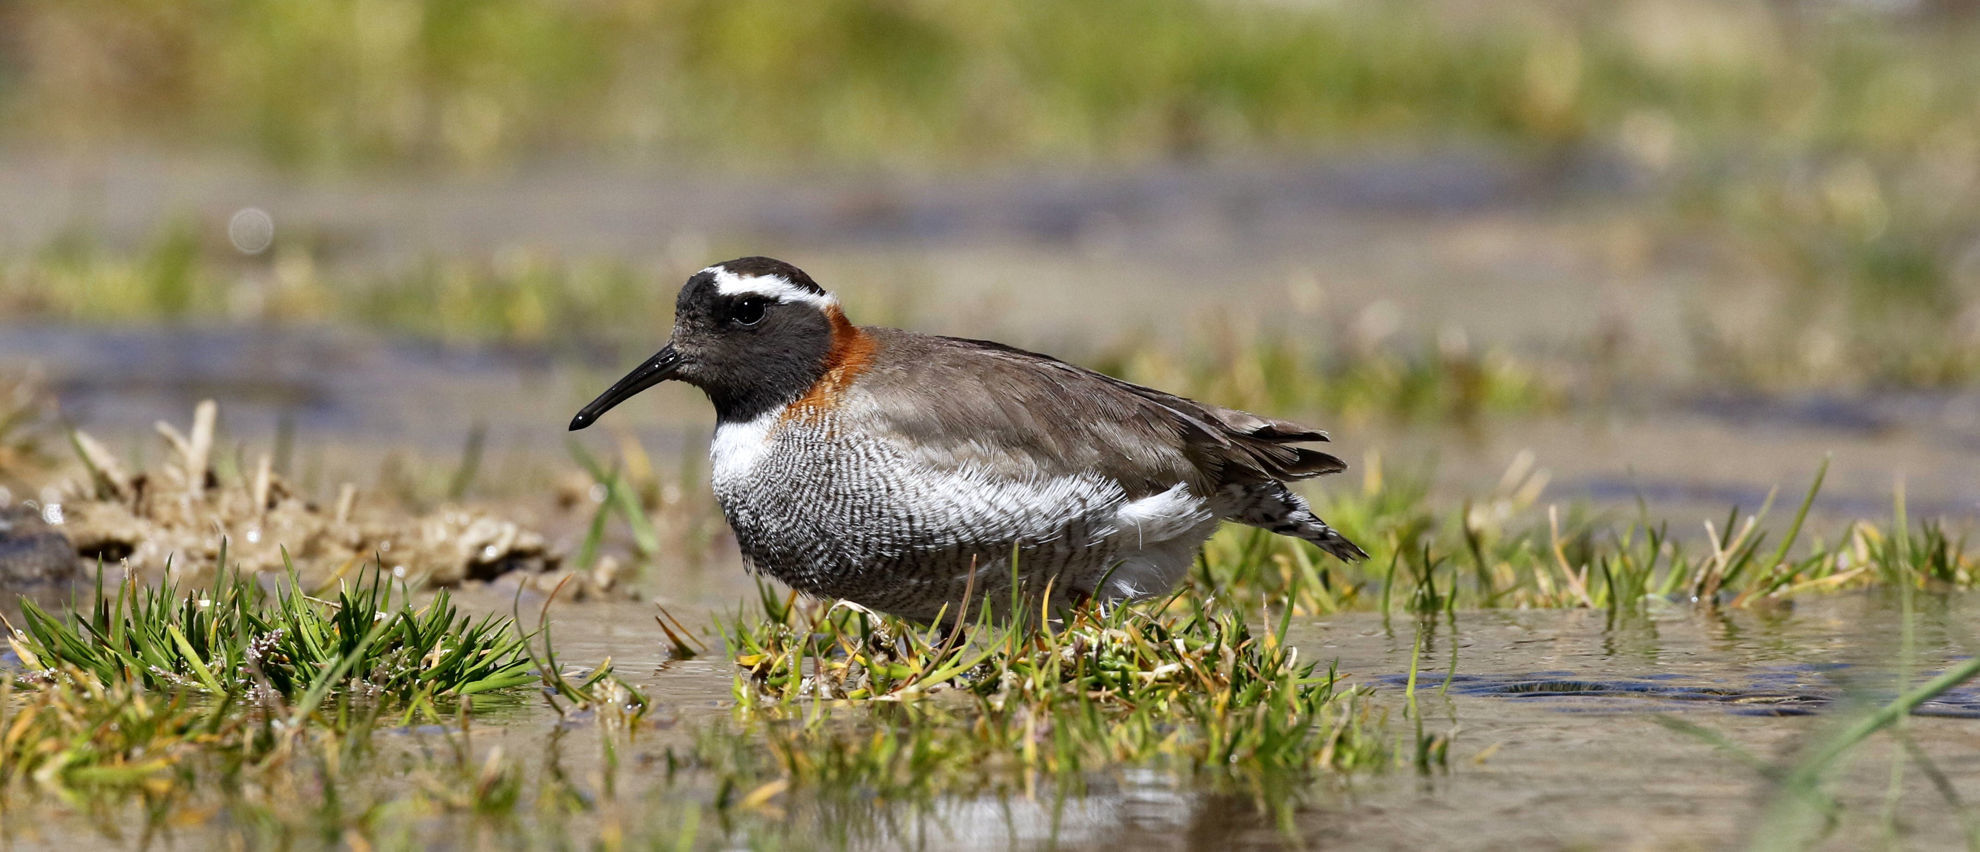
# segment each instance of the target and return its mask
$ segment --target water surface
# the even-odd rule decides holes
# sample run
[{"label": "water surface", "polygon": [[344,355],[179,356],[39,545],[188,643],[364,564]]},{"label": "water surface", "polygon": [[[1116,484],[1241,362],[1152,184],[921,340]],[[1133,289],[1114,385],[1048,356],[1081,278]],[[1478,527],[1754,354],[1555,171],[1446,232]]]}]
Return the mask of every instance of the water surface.
[{"label": "water surface", "polygon": [[[1293,830],[1311,843],[1369,848],[1721,848],[1749,841],[1773,795],[1770,782],[1723,750],[1658,723],[1671,715],[1716,731],[1760,759],[1782,764],[1844,720],[1979,648],[1980,596],[1924,597],[1915,603],[1908,656],[1899,603],[1889,595],[1862,594],[1808,599],[1770,610],[1712,613],[1671,605],[1619,621],[1592,611],[1479,611],[1428,623],[1361,613],[1298,623],[1290,639],[1310,659],[1337,660],[1348,682],[1368,687],[1399,735],[1412,729],[1405,691],[1419,629],[1423,631],[1416,686],[1417,709],[1428,732],[1456,732],[1448,769],[1422,776],[1409,769],[1321,781],[1296,811]],[[1118,849],[1123,842],[1154,848],[1288,845],[1279,827],[1244,798],[1201,794],[1161,772],[1129,771],[1097,780],[1089,794],[1063,802],[1008,797],[966,798],[941,803],[933,812],[875,812],[871,823],[888,827],[861,841],[878,848],[914,841],[933,847]],[[714,718],[726,700],[730,669],[719,660],[663,663],[660,639],[641,607],[569,608],[557,622],[559,649],[576,659],[611,654],[674,719]],[[1957,818],[1913,764],[1900,770],[1897,835],[1882,820],[1893,777],[1890,739],[1881,736],[1864,745],[1830,788],[1847,810],[1831,845],[1847,849],[1888,842],[1941,848],[1963,843]],[[1980,789],[1980,691],[1969,686],[1926,705],[1905,729],[1960,790]]]}]

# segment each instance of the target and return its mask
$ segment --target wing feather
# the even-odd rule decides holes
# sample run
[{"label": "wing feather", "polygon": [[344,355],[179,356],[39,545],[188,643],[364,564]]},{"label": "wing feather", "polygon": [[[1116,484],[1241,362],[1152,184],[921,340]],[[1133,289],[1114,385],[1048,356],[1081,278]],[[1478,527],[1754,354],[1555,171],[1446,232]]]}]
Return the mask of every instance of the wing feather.
[{"label": "wing feather", "polygon": [[[1187,481],[1201,493],[1234,482],[1300,479],[1343,470],[1346,464],[1333,455],[1300,444],[1328,441],[1327,433],[1286,421],[1214,406],[1120,380],[1046,356],[988,341],[924,336],[888,329],[867,329],[893,352],[862,377],[884,426],[937,465],[974,464],[1020,477],[1059,476],[1098,473],[1120,481],[1131,497],[1148,496]],[[917,405],[885,405],[887,399],[916,398]],[[929,388],[940,389],[933,398],[924,396]]]}]

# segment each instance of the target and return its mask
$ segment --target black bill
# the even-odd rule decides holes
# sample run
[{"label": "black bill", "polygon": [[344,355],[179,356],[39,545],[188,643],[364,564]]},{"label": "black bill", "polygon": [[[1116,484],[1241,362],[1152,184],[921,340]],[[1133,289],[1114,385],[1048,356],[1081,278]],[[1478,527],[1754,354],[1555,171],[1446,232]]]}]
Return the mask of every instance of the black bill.
[{"label": "black bill", "polygon": [[669,379],[678,371],[682,358],[671,343],[640,365],[579,411],[568,425],[571,431],[581,430],[595,423],[600,416],[625,400],[654,385]]}]

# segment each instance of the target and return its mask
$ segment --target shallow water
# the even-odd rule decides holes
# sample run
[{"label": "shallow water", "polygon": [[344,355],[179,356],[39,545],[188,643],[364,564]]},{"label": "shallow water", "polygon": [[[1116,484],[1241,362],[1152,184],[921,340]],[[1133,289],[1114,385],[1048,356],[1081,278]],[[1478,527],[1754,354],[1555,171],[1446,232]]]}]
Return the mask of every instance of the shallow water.
[{"label": "shallow water", "polygon": [[[1425,843],[1479,847],[1525,845],[1666,848],[1721,847],[1753,839],[1771,790],[1758,774],[1711,746],[1656,723],[1659,714],[1675,714],[1716,731],[1766,761],[1784,762],[1866,701],[1884,701],[1894,694],[1903,662],[1900,609],[1889,598],[1863,595],[1807,600],[1780,611],[1706,615],[1683,607],[1615,624],[1596,612],[1465,613],[1428,644],[1416,689],[1427,720],[1460,729],[1449,775],[1405,781],[1394,776],[1348,803],[1324,805],[1303,824],[1336,828],[1369,845],[1401,847]],[[1968,688],[1952,693],[1909,722],[1909,732],[1960,789],[1980,784],[1980,727],[1972,720],[1980,693]],[[1887,840],[1878,817],[1891,784],[1888,739],[1868,743],[1832,790],[1849,810],[1833,844],[1854,849]],[[1412,638],[1337,619],[1318,646],[1395,701]],[[1913,682],[1974,651],[1975,600],[1969,597],[1923,601],[1914,620]],[[1905,772],[1899,837],[1924,847],[1961,844],[1957,819],[1912,766]]]},{"label": "shallow water", "polygon": [[[1921,596],[1913,603],[1908,654],[1900,602],[1886,594],[1815,597],[1767,610],[1708,613],[1672,604],[1619,620],[1595,611],[1481,611],[1425,621],[1363,613],[1296,622],[1288,638],[1307,660],[1336,661],[1345,682],[1366,688],[1405,755],[1412,726],[1454,736],[1448,767],[1422,775],[1409,768],[1322,778],[1298,796],[1285,829],[1246,797],[1202,792],[1164,771],[1128,769],[1091,777],[1082,796],[966,795],[919,807],[858,798],[818,814],[803,797],[785,797],[795,810],[781,817],[752,816],[737,836],[704,818],[697,846],[768,839],[773,845],[990,849],[1249,848],[1350,845],[1356,848],[1724,848],[1754,840],[1772,799],[1772,784],[1738,758],[1658,721],[1671,716],[1710,729],[1767,764],[1789,766],[1797,753],[1864,709],[1979,649],[1980,595]],[[699,728],[728,718],[733,668],[720,654],[673,661],[647,604],[557,604],[550,621],[560,659],[584,667],[606,658],[653,701],[652,712],[619,750],[615,797],[665,843],[678,831],[676,808],[710,800],[715,790],[665,780],[666,751],[689,743]],[[1891,736],[1882,733],[1856,750],[1827,788],[1844,806],[1842,821],[1824,843],[1835,849],[1887,844],[1939,849],[1963,844],[1958,819],[1913,762],[1893,776]],[[498,747],[539,776],[553,770],[596,792],[605,776],[595,717],[562,718],[527,693],[477,704],[469,765]],[[1980,689],[1969,685],[1924,706],[1904,730],[1958,790],[1980,789]],[[444,756],[451,747],[446,728],[418,726],[380,734],[377,786],[387,791],[414,782],[394,771],[393,754]],[[99,830],[91,820],[48,806],[15,806],[5,835],[26,846]],[[410,826],[421,843],[447,849],[535,843],[451,817]],[[175,843],[198,847],[226,830],[191,814],[168,832]],[[457,598],[470,610],[510,612],[514,600],[486,588]],[[708,624],[713,611],[675,611],[689,625]],[[1413,715],[1408,697],[1411,663],[1419,641]],[[520,610],[532,621],[541,601],[524,597]],[[1897,788],[1896,822],[1884,819]],[[571,831],[596,830],[582,818]]]},{"label": "shallow water", "polygon": [[[1899,604],[1885,595],[1850,595],[1812,599],[1772,610],[1709,614],[1674,606],[1618,621],[1591,611],[1477,612],[1427,624],[1415,691],[1427,731],[1456,731],[1449,770],[1421,776],[1407,769],[1320,782],[1294,816],[1295,833],[1312,843],[1370,848],[1702,848],[1738,844],[1760,826],[1771,788],[1758,773],[1703,741],[1659,725],[1658,716],[1675,715],[1713,730],[1766,761],[1782,762],[1869,702],[1889,700],[1906,666],[1914,683],[1973,651],[1980,596],[1926,597],[1915,606],[1911,657],[1904,657]],[[1088,795],[1061,802],[975,796],[941,803],[930,813],[877,807],[867,816],[878,833],[854,844],[882,848],[902,842],[961,848],[1118,848],[1123,841],[1158,848],[1288,844],[1288,838],[1246,799],[1196,793],[1162,772],[1130,771],[1098,780]],[[667,661],[645,606],[565,607],[554,622],[559,653],[574,661],[611,656],[675,724],[716,717],[728,699],[730,668],[720,660]],[[1416,621],[1360,614],[1296,623],[1290,639],[1309,659],[1336,660],[1348,682],[1367,686],[1399,734],[1411,727],[1404,711]],[[1926,705],[1907,730],[1959,789],[1980,788],[1980,690],[1965,687]],[[1879,817],[1892,781],[1887,737],[1867,743],[1831,789],[1848,810],[1831,844],[1844,848],[1889,840]],[[1903,773],[1899,840],[1926,847],[1961,843],[1958,821],[1913,765]],[[510,724],[523,729],[553,724],[551,718],[522,709]]]},{"label": "shallow water", "polygon": [[[933,331],[995,337],[1040,350],[1212,316],[1354,316],[1378,305],[1420,331],[1458,324],[1481,340],[1548,352],[1614,321],[1650,361],[1681,339],[1689,288],[1708,291],[1741,269],[1656,253],[1624,180],[1600,171],[1549,176],[1517,161],[1435,156],[1332,166],[1162,170],[1095,178],[1039,175],[886,185],[852,179],[788,182],[551,173],[480,185],[329,187],[141,159],[0,171],[9,187],[92,186],[63,203],[4,210],[11,248],[31,248],[74,220],[96,220],[110,243],[139,246],[176,212],[193,208],[214,228],[243,203],[269,208],[281,232],[316,236],[339,248],[324,264],[368,267],[519,246],[575,257],[598,253],[664,268],[654,290],[655,343],[675,280],[725,245],[789,256],[836,284],[904,296]],[[1425,625],[1415,702],[1427,731],[1457,731],[1449,771],[1330,778],[1310,790],[1292,823],[1307,845],[1394,848],[1721,848],[1751,839],[1770,798],[1769,783],[1734,757],[1656,721],[1671,714],[1714,730],[1765,760],[1782,763],[1858,705],[1894,694],[1904,656],[1898,606],[1886,596],[1808,598],[1778,609],[1710,615],[1675,605],[1616,622],[1595,611],[1476,612]],[[153,420],[185,421],[197,400],[218,397],[229,437],[265,449],[286,419],[301,453],[327,453],[322,486],[373,481],[381,459],[405,452],[450,462],[475,426],[486,427],[490,459],[519,458],[538,469],[572,467],[562,446],[567,416],[629,364],[511,349],[439,347],[326,329],[68,328],[37,325],[0,328],[0,371],[39,365],[73,421],[125,448],[155,446]],[[1462,430],[1408,425],[1335,429],[1336,448],[1356,466],[1374,449],[1395,469],[1433,468],[1442,496],[1483,494],[1522,451],[1553,476],[1543,499],[1631,511],[1639,500],[1678,527],[1757,507],[1777,485],[1791,503],[1824,454],[1835,454],[1817,515],[1883,517],[1902,478],[1912,515],[1974,516],[1980,505],[1971,459],[1980,445],[1980,405],[1963,393],[1730,398],[1695,389],[1646,387],[1552,419],[1496,420]],[[854,815],[866,846],[1169,848],[1289,845],[1285,834],[1244,799],[1201,794],[1163,773],[1127,771],[1066,802],[976,796],[944,802],[931,814],[879,807]],[[732,667],[721,659],[669,661],[650,605],[589,603],[554,610],[559,656],[586,665],[608,657],[657,703],[620,773],[629,800],[657,784],[659,755],[705,721],[726,717]],[[1881,818],[1892,776],[1887,739],[1863,747],[1834,790],[1849,810],[1831,845],[1957,845],[1959,825],[1914,765],[1903,772],[1895,835]],[[1418,622],[1363,614],[1298,623],[1292,642],[1369,689],[1400,735]],[[502,747],[584,778],[600,771],[597,748],[578,745],[593,723],[560,720],[532,697],[481,706],[474,748]],[[1980,691],[1960,690],[1927,707],[1908,730],[1958,788],[1980,788]],[[698,455],[713,417],[693,391],[665,387],[613,413],[661,461]],[[669,561],[647,589],[693,626],[751,593],[726,544],[721,557],[700,568]],[[1921,598],[1914,619],[1913,681],[1974,650],[1980,598]],[[460,834],[443,822],[422,840],[453,847],[520,841]],[[439,733],[416,727],[388,738],[410,751],[438,749]],[[487,477],[485,487],[541,496],[543,479]],[[508,612],[507,591],[464,592],[471,607]],[[41,839],[95,832],[88,819],[64,816]],[[175,835],[190,848],[209,838],[195,826]],[[1181,348],[1184,338],[1155,333],[1147,345]],[[1314,488],[1352,487],[1357,471]]]}]

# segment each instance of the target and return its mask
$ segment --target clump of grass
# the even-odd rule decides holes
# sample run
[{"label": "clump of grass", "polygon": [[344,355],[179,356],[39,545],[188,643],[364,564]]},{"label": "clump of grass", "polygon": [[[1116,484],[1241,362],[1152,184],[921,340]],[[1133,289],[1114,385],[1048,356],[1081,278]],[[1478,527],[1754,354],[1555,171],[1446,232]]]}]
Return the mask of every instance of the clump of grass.
[{"label": "clump of grass", "polygon": [[[542,536],[499,513],[450,504],[420,507],[414,487],[399,488],[402,503],[360,497],[356,485],[343,483],[333,503],[316,503],[276,468],[276,453],[261,453],[251,468],[242,452],[224,453],[218,403],[208,399],[196,406],[191,428],[184,432],[161,421],[158,429],[168,450],[166,463],[131,468],[104,444],[78,429],[68,433],[81,469],[51,492],[66,508],[65,531],[78,553],[121,561],[129,571],[199,577],[235,571],[276,575],[301,569],[319,586],[389,551],[392,574],[415,586],[447,586],[510,572],[544,577],[557,571],[563,555]],[[464,482],[474,474],[477,451],[474,435],[450,478]],[[214,535],[214,530],[248,530],[241,540]]]},{"label": "clump of grass", "polygon": [[924,627],[840,605],[811,609],[765,591],[760,619],[741,618],[723,626],[723,637],[740,667],[736,682],[739,731],[705,736],[693,761],[714,768],[729,794],[725,806],[757,803],[786,789],[913,801],[986,790],[1077,790],[1091,775],[1131,767],[1152,768],[1207,788],[1248,792],[1265,808],[1282,808],[1319,773],[1389,767],[1394,751],[1359,696],[1316,662],[1304,662],[1283,642],[1285,619],[1271,632],[1256,634],[1236,612],[1206,604],[1077,609],[1056,625],[980,623],[969,629]]},{"label": "clump of grass", "polygon": [[[543,694],[565,724],[595,717],[609,770],[616,770],[618,741],[634,731],[648,700],[616,675],[609,659],[581,674],[566,674],[545,631],[523,637],[508,619],[459,617],[443,592],[423,607],[395,605],[388,586],[375,578],[326,601],[307,596],[291,584],[269,592],[239,580],[181,597],[171,585],[151,591],[126,584],[113,603],[100,594],[93,607],[60,620],[23,601],[29,624],[10,638],[27,671],[0,680],[0,795],[47,794],[91,816],[92,824],[113,837],[125,823],[118,808],[135,801],[147,835],[186,829],[289,843],[312,836],[369,838],[375,842],[422,829],[434,819],[460,818],[484,839],[523,828],[538,837],[556,836],[572,814],[596,811],[595,795],[558,770],[535,780],[497,747],[483,760],[470,760],[473,700],[541,681]],[[388,728],[436,739],[446,748],[402,754],[379,735]],[[420,719],[443,724],[411,728]],[[529,642],[542,638],[542,655]]]},{"label": "clump of grass", "polygon": [[768,585],[759,585],[760,618],[740,612],[735,619],[716,625],[727,650],[747,676],[735,681],[738,707],[773,706],[805,698],[856,699],[917,697],[931,688],[939,688],[986,661],[991,654],[962,646],[938,627],[920,627],[841,603],[820,610]]},{"label": "clump of grass", "polygon": [[477,620],[459,613],[444,590],[421,607],[395,600],[391,584],[377,571],[328,600],[311,598],[291,580],[273,593],[240,575],[222,579],[209,589],[183,594],[170,579],[154,589],[126,578],[111,595],[98,585],[91,607],[62,619],[23,599],[24,626],[8,640],[30,672],[84,671],[100,683],[134,683],[153,690],[198,692],[233,698],[264,691],[283,700],[303,702],[296,710],[303,713],[334,689],[410,702],[471,695],[520,686],[533,681],[524,640],[508,620],[490,615]]},{"label": "clump of grass", "polygon": [[1891,524],[1852,521],[1833,540],[1814,536],[1804,528],[1827,469],[1824,462],[1778,542],[1769,542],[1771,504],[1748,516],[1734,508],[1721,520],[1704,522],[1703,537],[1689,542],[1673,534],[1668,524],[1642,516],[1624,523],[1547,507],[1543,517],[1534,517],[1543,479],[1519,464],[1497,491],[1447,514],[1431,508],[1422,479],[1386,475],[1372,459],[1361,490],[1329,489],[1316,502],[1317,510],[1369,550],[1371,559],[1350,566],[1322,558],[1304,543],[1248,529],[1227,528],[1211,541],[1192,580],[1199,594],[1222,595],[1242,602],[1281,602],[1303,612],[1326,613],[1357,609],[1429,611],[1501,607],[1530,608],[1578,607],[1633,612],[1652,599],[1691,602],[1707,607],[1740,607],[1805,593],[1886,585],[1967,589],[1980,579],[1980,557],[1956,531],[1933,519],[1912,526],[1899,507]]},{"label": "clump of grass", "polygon": [[[137,795],[152,818],[160,818],[217,783],[238,788],[294,770],[297,757],[355,757],[368,751],[374,731],[394,718],[402,725],[412,714],[392,713],[384,702],[338,694],[324,713],[303,712],[286,717],[269,707],[256,711],[245,695],[229,694],[215,698],[190,689],[154,690],[133,679],[103,678],[90,669],[66,665],[0,681],[0,729],[9,733],[0,746],[0,790],[11,797],[22,788],[55,796],[71,806],[103,817],[118,803]],[[102,828],[113,830],[114,823],[103,819]]]},{"label": "clump of grass", "polygon": [[192,701],[186,693],[158,694],[141,689],[134,682],[119,680],[106,683],[88,670],[66,667],[42,670],[47,685],[29,690],[16,690],[12,677],[0,681],[0,725],[10,732],[0,752],[0,789],[29,781],[56,792],[71,793],[103,788],[141,788],[157,784],[169,786],[161,777],[187,758],[208,753],[222,740],[245,741],[226,734],[239,717],[230,720],[231,706]]}]

